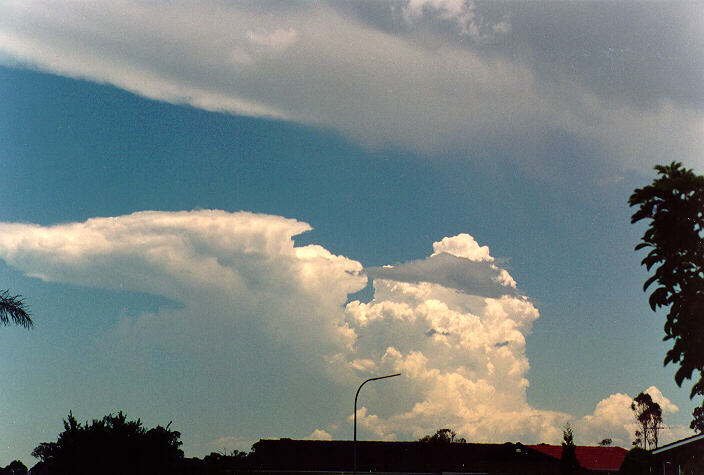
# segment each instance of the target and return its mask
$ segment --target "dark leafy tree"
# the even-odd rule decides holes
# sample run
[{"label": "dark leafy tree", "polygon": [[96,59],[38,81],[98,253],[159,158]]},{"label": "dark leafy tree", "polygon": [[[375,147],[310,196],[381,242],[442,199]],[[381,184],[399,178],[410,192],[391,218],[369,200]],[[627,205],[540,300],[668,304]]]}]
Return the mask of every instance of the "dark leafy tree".
[{"label": "dark leafy tree", "polygon": [[579,473],[580,469],[576,454],[576,446],[574,442],[574,437],[573,432],[569,423],[567,423],[563,430],[563,434],[562,451],[560,463],[561,474],[575,474]]},{"label": "dark leafy tree", "polygon": [[433,435],[427,435],[418,440],[419,442],[430,443],[466,443],[466,439],[457,436],[456,432],[448,428],[438,429]]},{"label": "dark leafy tree", "polygon": [[644,446],[643,435],[642,431],[638,429],[638,430],[635,431],[635,437],[633,441],[632,442],[632,447],[634,448],[638,447],[642,448]]},{"label": "dark leafy tree", "polygon": [[249,471],[249,453],[237,450],[224,453],[213,452],[205,457],[201,460],[196,458],[192,459],[185,459],[184,472],[190,475],[221,475],[245,472]]},{"label": "dark leafy tree", "polygon": [[4,468],[0,468],[0,475],[27,475],[28,471],[27,467],[19,460],[13,460],[9,465]]},{"label": "dark leafy tree", "polygon": [[611,438],[605,438],[601,440],[598,445],[601,446],[611,446],[613,442]]},{"label": "dark leafy tree", "polygon": [[633,443],[634,446],[640,446],[645,449],[652,448],[658,448],[659,432],[662,422],[662,410],[660,405],[654,401],[649,394],[641,392],[634,400],[631,405],[634,414],[639,427],[635,434],[636,438]]},{"label": "dark leafy tree", "polygon": [[56,442],[41,443],[32,452],[49,474],[92,474],[99,473],[107,475],[129,474],[164,474],[179,473],[183,456],[180,446],[180,433],[161,426],[146,430],[140,420],[131,421],[120,411],[117,415],[110,414],[99,420],[80,424],[70,412],[64,423],[64,431],[60,433]]},{"label": "dark leafy tree", "polygon": [[619,474],[628,475],[641,475],[650,473],[650,452],[640,447],[635,447],[629,451],[624,459],[618,472]]},{"label": "dark leafy tree", "polygon": [[699,433],[704,433],[704,402],[701,407],[696,407],[693,412],[693,419],[691,423],[690,422],[690,427]]},{"label": "dark leafy tree", "polygon": [[15,296],[10,295],[8,290],[0,291],[0,323],[3,325],[7,325],[11,322],[16,325],[28,328],[32,327],[33,323],[23,298],[19,295]]},{"label": "dark leafy tree", "polygon": [[[680,365],[675,374],[675,381],[680,387],[685,379],[695,380],[689,397],[704,396],[704,176],[697,175],[677,162],[673,162],[669,165],[659,165],[655,167],[658,176],[652,184],[634,191],[629,200],[629,205],[638,207],[631,219],[632,224],[645,219],[649,225],[635,250],[650,249],[642,264],[650,271],[655,270],[643,285],[644,291],[655,285],[648,302],[654,311],[661,307],[669,309],[664,328],[665,335],[664,340],[672,340],[673,346],[666,354],[664,364],[674,363]],[[691,427],[701,432],[704,427],[704,403],[694,411]]]}]

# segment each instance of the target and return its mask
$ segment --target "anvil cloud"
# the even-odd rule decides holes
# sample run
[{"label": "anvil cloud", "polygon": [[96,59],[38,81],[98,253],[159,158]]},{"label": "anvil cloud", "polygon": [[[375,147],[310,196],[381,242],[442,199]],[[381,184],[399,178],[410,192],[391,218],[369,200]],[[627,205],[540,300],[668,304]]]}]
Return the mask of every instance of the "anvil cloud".
[{"label": "anvil cloud", "polygon": [[[488,156],[511,155],[525,168],[533,168],[546,158],[552,167],[562,159],[554,154],[554,143],[567,137],[578,146],[588,146],[605,163],[615,163],[617,169],[645,169],[666,153],[685,161],[701,163],[704,150],[704,96],[699,72],[704,68],[702,15],[692,3],[659,6],[635,2],[604,4],[596,10],[578,3],[525,5],[518,3],[454,1],[322,2],[140,2],[124,0],[106,3],[64,2],[7,2],[0,6],[0,56],[6,63],[27,65],[62,75],[108,83],[147,97],[215,111],[288,120],[333,130],[370,147],[399,147],[433,157],[450,153],[462,159],[484,159]],[[652,30],[645,25],[667,22],[668,30]]]}]

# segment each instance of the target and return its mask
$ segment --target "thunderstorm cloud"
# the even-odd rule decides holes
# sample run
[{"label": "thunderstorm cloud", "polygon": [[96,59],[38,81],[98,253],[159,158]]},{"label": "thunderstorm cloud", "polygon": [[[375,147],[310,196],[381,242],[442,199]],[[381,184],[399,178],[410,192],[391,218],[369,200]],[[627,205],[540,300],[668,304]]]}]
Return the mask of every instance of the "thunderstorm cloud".
[{"label": "thunderstorm cloud", "polygon": [[[452,427],[469,440],[480,442],[519,440],[526,442],[559,442],[562,424],[572,419],[582,436],[597,439],[605,433],[626,444],[633,421],[627,394],[612,394],[597,404],[594,413],[578,419],[573,415],[531,407],[527,399],[529,365],[525,344],[540,313],[529,297],[518,292],[516,283],[485,246],[480,246],[469,233],[447,237],[433,243],[433,253],[424,259],[366,271],[358,261],[334,254],[318,245],[295,246],[294,237],[311,229],[309,224],[280,216],[211,210],[180,212],[145,211],[121,216],[47,226],[22,223],[0,223],[0,258],[26,274],[48,281],[108,289],[118,292],[136,291],[159,296],[173,303],[114,321],[100,342],[102,352],[118,363],[117,375],[132,369],[156,364],[155,355],[172,355],[182,368],[207,368],[189,378],[192,384],[204,377],[208,391],[242,401],[240,411],[266,400],[282,406],[304,407],[311,396],[300,381],[317,385],[338,396],[364,378],[383,373],[400,372],[392,402],[370,389],[358,415],[361,428],[381,439],[416,438],[444,426]],[[342,415],[326,414],[297,436],[322,439],[345,437],[349,408]],[[348,296],[364,288],[370,276],[373,280],[374,292],[372,300],[347,302]],[[655,387],[648,390],[667,413],[678,410]],[[211,444],[232,444],[257,434],[224,434]],[[193,408],[208,401],[186,391],[186,402]],[[260,381],[256,384],[229,384],[250,379],[253,360]]]}]

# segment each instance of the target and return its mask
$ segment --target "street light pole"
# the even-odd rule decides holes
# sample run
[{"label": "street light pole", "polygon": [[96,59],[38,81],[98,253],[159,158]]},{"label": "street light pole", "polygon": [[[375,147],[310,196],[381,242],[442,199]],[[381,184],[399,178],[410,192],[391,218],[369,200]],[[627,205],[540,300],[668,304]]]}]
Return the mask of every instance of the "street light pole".
[{"label": "street light pole", "polygon": [[353,473],[356,475],[357,471],[357,452],[356,448],[357,434],[357,401],[359,393],[362,387],[368,382],[383,379],[389,378],[401,375],[400,373],[393,374],[371,378],[368,379],[361,383],[357,390],[355,395],[354,406],[354,429],[353,452]]}]

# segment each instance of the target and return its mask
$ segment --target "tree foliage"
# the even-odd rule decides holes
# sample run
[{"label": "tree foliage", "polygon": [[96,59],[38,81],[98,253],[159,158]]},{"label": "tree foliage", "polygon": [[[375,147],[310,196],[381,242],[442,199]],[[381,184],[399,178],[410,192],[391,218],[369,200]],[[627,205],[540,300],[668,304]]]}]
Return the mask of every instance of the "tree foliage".
[{"label": "tree foliage", "polygon": [[704,433],[704,402],[701,407],[696,407],[693,411],[693,419],[691,423],[690,422],[690,427],[699,433]]},{"label": "tree foliage", "polygon": [[658,448],[659,432],[662,422],[662,410],[660,405],[654,401],[649,394],[641,392],[634,400],[631,405],[634,414],[639,427],[635,434],[636,438],[633,443],[634,446],[640,446],[645,449],[652,448]]},{"label": "tree foliage", "polygon": [[[674,363],[680,365],[675,374],[675,381],[680,387],[685,379],[697,379],[696,372],[700,375],[690,391],[690,398],[704,394],[704,176],[697,175],[677,162],[673,162],[669,165],[659,165],[655,167],[658,176],[652,184],[634,191],[629,200],[629,205],[638,207],[631,219],[632,224],[645,219],[650,223],[635,250],[650,249],[642,263],[648,271],[655,271],[644,283],[644,291],[655,285],[649,297],[649,304],[654,312],[660,307],[669,308],[664,328],[665,334],[664,340],[673,340],[672,348],[667,351],[664,364]],[[704,427],[704,404],[695,410],[691,427],[701,432]]]},{"label": "tree foliage", "polygon": [[19,460],[13,460],[9,465],[4,468],[0,468],[0,475],[27,475],[28,471],[27,467]]},{"label": "tree foliage", "polygon": [[572,429],[568,422],[563,429],[563,434],[562,451],[560,463],[561,474],[574,474],[579,473],[580,467],[576,454],[576,446],[574,442],[574,437]]},{"label": "tree foliage", "polygon": [[188,459],[184,459],[183,472],[190,475],[230,475],[234,473],[247,472],[249,469],[248,461],[249,453],[235,450],[234,450],[229,453],[223,453],[213,452],[206,456],[201,460],[197,458]]},{"label": "tree foliage", "polygon": [[457,436],[456,432],[448,428],[443,428],[438,430],[432,435],[427,435],[418,440],[419,442],[430,443],[466,443],[466,439]]},{"label": "tree foliage", "polygon": [[618,474],[629,475],[641,475],[650,473],[650,462],[651,456],[649,451],[639,447],[635,447],[628,452],[624,459],[618,472]]},{"label": "tree foliage", "polygon": [[180,433],[161,426],[146,430],[140,420],[131,421],[120,411],[117,415],[110,414],[99,420],[80,424],[70,412],[64,423],[64,431],[60,433],[56,442],[40,443],[31,454],[40,460],[40,464],[51,474],[92,474],[99,473],[107,475],[118,474],[158,474],[177,473],[184,455],[180,448]]},{"label": "tree foliage", "polygon": [[13,324],[27,328],[31,328],[33,324],[30,314],[22,297],[18,295],[16,296],[9,295],[9,290],[5,290],[0,292],[0,323],[3,325],[8,325],[11,320]]}]

